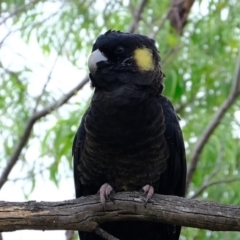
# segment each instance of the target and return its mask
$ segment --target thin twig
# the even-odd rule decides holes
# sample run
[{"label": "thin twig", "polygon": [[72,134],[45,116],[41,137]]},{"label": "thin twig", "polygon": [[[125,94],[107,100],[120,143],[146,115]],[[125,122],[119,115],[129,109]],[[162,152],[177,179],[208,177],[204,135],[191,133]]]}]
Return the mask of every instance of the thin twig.
[{"label": "thin twig", "polygon": [[215,163],[215,167],[213,171],[206,177],[205,183],[207,183],[208,184],[213,177],[214,177],[219,173],[222,160],[223,160],[224,149],[224,145],[223,140],[220,145],[220,149],[218,150],[218,154],[217,159]]},{"label": "thin twig", "polygon": [[180,113],[189,105],[194,101],[195,97],[195,96],[193,93],[188,99],[187,101],[183,102],[182,102],[178,105],[175,107],[175,111],[179,114]]},{"label": "thin twig", "polygon": [[161,23],[159,23],[157,28],[154,32],[150,37],[154,39],[155,39],[158,33],[160,32],[169,16],[169,15],[172,10],[172,5],[171,5],[168,11],[162,18],[160,22]]},{"label": "thin twig", "polygon": [[[24,177],[8,178],[8,181],[15,183],[19,181],[23,181],[27,180],[32,179],[37,176],[39,175],[43,175],[43,173],[45,173],[48,169],[49,171],[50,166],[45,166],[45,167],[36,172],[32,170],[28,171],[28,172],[25,177]],[[34,169],[35,171],[36,167],[35,169],[34,165],[32,169]],[[34,162],[33,164],[35,164]]]},{"label": "thin twig", "polygon": [[75,231],[73,230],[66,230],[65,235],[66,236],[66,240],[73,240],[74,239]]},{"label": "thin twig", "polygon": [[41,0],[35,0],[33,1],[32,1],[24,5],[23,5],[16,9],[12,12],[9,13],[8,16],[3,19],[0,23],[1,26],[4,22],[5,22],[10,18],[14,16],[17,16],[21,11],[25,10],[31,6],[31,5],[36,3],[40,1]]},{"label": "thin twig", "polygon": [[196,170],[197,165],[199,161],[200,156],[204,147],[208,141],[211,135],[219,124],[221,120],[225,114],[235,101],[239,95],[240,93],[240,50],[239,52],[239,56],[237,62],[234,79],[233,80],[232,88],[227,99],[225,101],[219,108],[212,120],[207,127],[200,138],[197,142],[197,146],[196,144],[194,151],[193,149],[193,154],[190,160],[187,177],[186,185],[186,189],[188,189],[193,176]]},{"label": "thin twig", "polygon": [[190,199],[195,198],[203,192],[206,188],[205,186],[209,186],[210,183],[214,176],[216,176],[220,169],[222,158],[223,158],[224,146],[223,142],[222,141],[218,154],[217,159],[214,165],[215,165],[215,167],[213,171],[208,175],[205,177],[204,182],[200,188],[196,192],[196,193],[189,198],[192,198]]},{"label": "thin twig", "polygon": [[135,14],[134,15],[133,21],[130,26],[128,30],[128,32],[133,33],[135,32],[138,27],[139,23],[140,19],[141,21],[141,16],[146,5],[148,1],[146,0],[140,0],[140,2],[137,9],[136,10]]},{"label": "thin twig", "polygon": [[50,70],[46,81],[39,96],[37,97],[35,107],[33,111],[34,112],[36,112],[39,104],[44,93],[46,89],[48,84],[49,84],[52,74],[53,71],[55,67],[61,53],[63,48],[64,47],[67,40],[70,34],[69,33],[71,32],[72,28],[72,24],[70,24],[70,28],[64,40],[60,46],[59,51],[58,49],[57,55]]},{"label": "thin twig", "polygon": [[6,167],[4,168],[0,178],[0,189],[2,188],[4,184],[7,180],[10,173],[12,169],[16,163],[23,149],[29,138],[33,128],[35,122],[44,117],[64,104],[73,96],[74,96],[76,92],[80,90],[88,81],[88,76],[86,76],[81,82],[70,91],[59,99],[59,100],[54,102],[42,110],[34,113],[33,114],[29,119],[26,125],[22,135],[19,140],[18,144],[14,152],[8,161]]},{"label": "thin twig", "polygon": [[21,26],[21,27],[8,32],[2,39],[0,42],[0,46],[2,46],[5,40],[12,34],[16,32],[24,30],[30,27],[34,28],[35,27],[42,24],[50,19],[56,15],[59,14],[59,10],[65,6],[63,3],[58,9],[58,10],[42,20],[38,22],[29,24],[30,25],[25,26]]},{"label": "thin twig", "polygon": [[240,178],[233,178],[231,179],[221,180],[209,182],[202,185],[202,187],[190,197],[189,198],[189,199],[193,199],[200,195],[201,193],[209,187],[210,187],[214,185],[221,184],[225,184],[233,182],[240,181]]},{"label": "thin twig", "polygon": [[177,46],[176,46],[171,49],[163,56],[164,62],[162,63],[162,67],[166,67],[168,65],[166,64],[172,63],[172,58],[177,57],[175,56],[182,48],[183,47],[179,45]]},{"label": "thin twig", "polygon": [[99,227],[97,227],[94,232],[101,237],[106,240],[121,240],[117,238],[107,232],[101,228]]}]

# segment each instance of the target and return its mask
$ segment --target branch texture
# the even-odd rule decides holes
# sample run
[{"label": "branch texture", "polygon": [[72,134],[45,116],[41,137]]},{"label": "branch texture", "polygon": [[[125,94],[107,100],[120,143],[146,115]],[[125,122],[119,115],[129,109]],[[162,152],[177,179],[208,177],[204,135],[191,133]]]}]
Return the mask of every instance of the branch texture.
[{"label": "branch texture", "polygon": [[52,230],[63,229],[70,230],[93,231],[97,232],[99,224],[109,221],[119,221],[126,220],[149,221],[160,222],[179,225],[196,228],[218,231],[240,231],[240,206],[231,206],[214,203],[203,202],[172,196],[167,196],[155,194],[145,208],[145,198],[142,193],[136,192],[124,192],[113,195],[114,201],[107,202],[104,210],[99,200],[99,196],[95,195],[67,201],[59,202],[37,202],[33,201],[29,202],[0,202],[0,231],[11,231],[27,229],[44,230]]}]

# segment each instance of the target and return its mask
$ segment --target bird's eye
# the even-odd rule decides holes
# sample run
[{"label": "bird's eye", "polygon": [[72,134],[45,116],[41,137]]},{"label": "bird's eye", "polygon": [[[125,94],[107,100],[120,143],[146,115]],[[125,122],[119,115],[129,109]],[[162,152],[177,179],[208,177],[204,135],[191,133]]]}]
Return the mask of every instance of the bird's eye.
[{"label": "bird's eye", "polygon": [[120,54],[124,52],[124,48],[122,46],[118,46],[115,51],[116,54]]}]

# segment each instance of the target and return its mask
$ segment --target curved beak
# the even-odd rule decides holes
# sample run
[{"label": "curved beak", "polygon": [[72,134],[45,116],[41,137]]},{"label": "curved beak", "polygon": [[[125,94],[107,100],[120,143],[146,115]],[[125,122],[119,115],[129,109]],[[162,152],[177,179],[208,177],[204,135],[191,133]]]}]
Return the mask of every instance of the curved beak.
[{"label": "curved beak", "polygon": [[98,49],[93,52],[91,54],[88,60],[88,67],[91,74],[94,74],[96,72],[97,68],[97,63],[101,61],[105,61],[109,60],[98,50],[100,49]]}]

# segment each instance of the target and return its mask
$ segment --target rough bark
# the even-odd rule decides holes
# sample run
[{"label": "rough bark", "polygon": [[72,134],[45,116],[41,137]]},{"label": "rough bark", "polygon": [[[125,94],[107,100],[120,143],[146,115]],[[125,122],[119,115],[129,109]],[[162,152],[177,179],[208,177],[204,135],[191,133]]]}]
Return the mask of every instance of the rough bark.
[{"label": "rough bark", "polygon": [[165,196],[155,194],[149,203],[145,206],[145,198],[142,193],[136,192],[126,192],[122,193],[118,193],[113,196],[114,200],[107,202],[104,210],[99,200],[99,196],[95,195],[67,201],[57,202],[37,202],[33,201],[27,202],[0,202],[0,231],[13,231],[22,229],[55,230],[59,229],[74,230],[95,231],[100,223],[111,221],[134,220],[142,220],[162,222],[196,228],[207,229],[217,231],[240,231],[240,207],[236,206],[232,206],[187,199],[174,196]]},{"label": "rough bark", "polygon": [[168,18],[173,28],[181,35],[185,26],[186,25],[188,16],[194,2],[194,0],[172,0],[171,2],[170,11],[168,15]]}]

